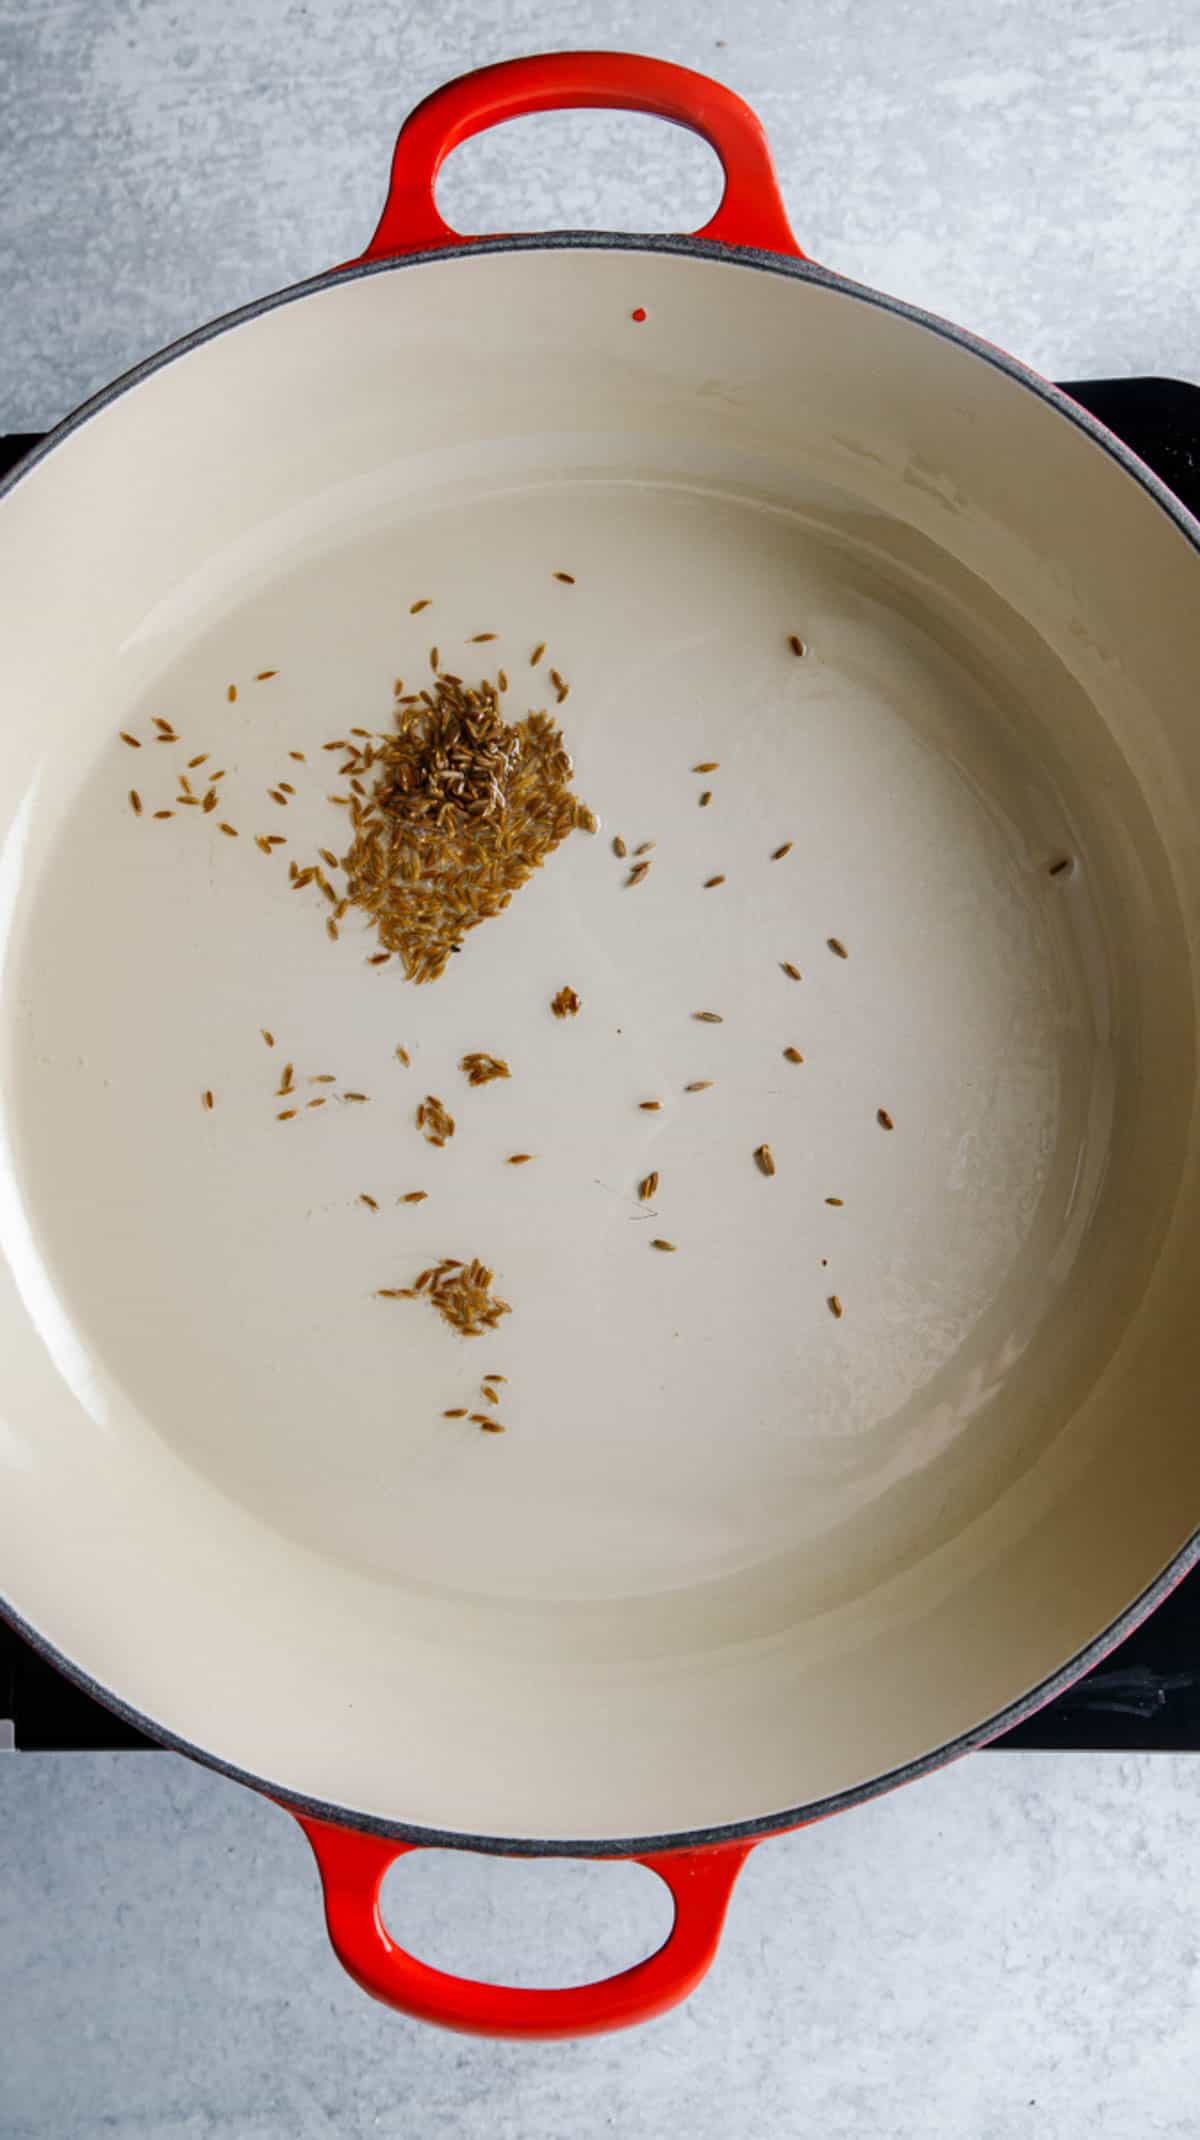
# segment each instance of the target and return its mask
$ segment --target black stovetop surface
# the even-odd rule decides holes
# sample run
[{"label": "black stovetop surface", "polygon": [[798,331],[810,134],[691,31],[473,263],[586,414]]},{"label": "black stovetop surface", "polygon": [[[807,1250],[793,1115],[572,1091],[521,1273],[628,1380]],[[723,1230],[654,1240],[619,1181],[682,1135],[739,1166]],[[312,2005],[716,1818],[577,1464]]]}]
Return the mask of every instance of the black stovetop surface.
[{"label": "black stovetop surface", "polygon": [[[1133,1635],[1075,1687],[994,1744],[1002,1748],[1200,1751],[1200,1571],[1198,1567]],[[0,1724],[11,1718],[13,1743],[21,1750],[94,1750],[147,1747],[152,1743],[70,1683],[0,1620]],[[1124,439],[1194,513],[1200,516],[1200,387],[1182,382],[1150,378],[1066,383],[1066,391]],[[0,476],[39,441],[35,435],[0,436]],[[313,1705],[319,1708],[320,1688],[313,1686]]]}]

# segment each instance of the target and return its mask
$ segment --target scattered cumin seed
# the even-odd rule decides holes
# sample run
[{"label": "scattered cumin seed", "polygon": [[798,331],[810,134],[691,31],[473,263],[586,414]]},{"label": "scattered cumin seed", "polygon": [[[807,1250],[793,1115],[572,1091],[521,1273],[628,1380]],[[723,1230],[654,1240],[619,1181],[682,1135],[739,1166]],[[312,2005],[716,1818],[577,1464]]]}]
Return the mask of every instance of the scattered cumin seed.
[{"label": "scattered cumin seed", "polygon": [[710,1089],[714,1081],[710,1080],[701,1080],[697,1081],[692,1081],[685,1085],[684,1091],[690,1093]]},{"label": "scattered cumin seed", "polygon": [[337,941],[339,938],[339,931],[337,923],[332,917],[327,917],[326,922],[326,927],[327,933],[331,940]]},{"label": "scattered cumin seed", "polygon": [[276,788],[270,788],[267,791],[270,798],[278,805],[283,807],[287,807],[287,797]]},{"label": "scattered cumin seed", "polygon": [[877,1112],[876,1120],[884,1130],[889,1131],[894,1129],[894,1121],[887,1109],[879,1108]]},{"label": "scattered cumin seed", "polygon": [[792,849],[794,843],[789,840],[780,845],[772,854],[770,858],[772,861],[784,858]]},{"label": "scattered cumin seed", "polygon": [[556,690],[562,691],[563,687],[564,681],[560,673],[557,669],[552,667],[548,672],[550,682],[555,686]]},{"label": "scattered cumin seed", "polygon": [[826,1205],[837,1208],[842,1208],[844,1205],[844,1201],[841,1197],[833,1196],[827,1196],[824,1200]]},{"label": "scattered cumin seed", "polygon": [[697,1022],[716,1023],[724,1022],[722,1015],[710,1010],[702,1010],[691,1014]]},{"label": "scattered cumin seed", "polygon": [[1073,870],[1073,860],[1070,856],[1060,858],[1050,865],[1048,873],[1052,878]]},{"label": "scattered cumin seed", "polygon": [[567,584],[575,584],[575,576],[563,570],[556,570],[553,574],[554,579]]},{"label": "scattered cumin seed", "polygon": [[155,819],[167,819],[173,817],[174,813],[173,810],[164,808],[154,812],[153,815]]},{"label": "scattered cumin seed", "polygon": [[121,740],[131,747],[136,748],[141,748],[140,740],[128,732],[120,730],[119,735]]},{"label": "scattered cumin seed", "polygon": [[621,836],[617,835],[612,840],[612,851],[618,859],[625,859],[628,851],[625,841]]},{"label": "scattered cumin seed", "polygon": [[661,1100],[648,1100],[638,1103],[640,1111],[660,1111],[662,1106]]},{"label": "scattered cumin seed", "polygon": [[845,1311],[839,1295],[833,1294],[828,1297],[827,1304],[831,1313],[835,1319],[841,1319]]},{"label": "scattered cumin seed", "polygon": [[353,1091],[344,1091],[341,1097],[344,1101],[354,1103],[366,1103],[369,1097],[361,1092]]},{"label": "scattered cumin seed", "polygon": [[405,1048],[401,1045],[397,1045],[394,1052],[396,1057],[406,1068],[411,1067],[410,1058]]},{"label": "scattered cumin seed", "polygon": [[463,1407],[461,1408],[452,1408],[444,1410],[442,1414],[442,1418],[453,1419],[463,1418],[467,1416],[467,1408]]},{"label": "scattered cumin seed", "polygon": [[286,1094],[292,1090],[294,1082],[294,1065],[289,1062],[284,1065],[281,1075],[281,1082],[278,1090],[280,1095]]},{"label": "scattered cumin seed", "polygon": [[502,1423],[490,1417],[472,1414],[472,1418],[479,1426],[481,1431],[493,1434],[502,1434],[507,1430]]},{"label": "scattered cumin seed", "polygon": [[203,1105],[206,1110],[211,1111],[214,1105],[214,1096],[211,1089],[206,1089],[202,1096]]},{"label": "scattered cumin seed", "polygon": [[664,1252],[676,1252],[676,1244],[661,1238],[654,1238],[650,1244],[653,1249]]},{"label": "scattered cumin seed", "polygon": [[142,803],[139,793],[134,789],[130,789],[128,797],[129,803],[133,814],[140,815],[142,812]]},{"label": "scattered cumin seed", "polygon": [[410,605],[410,614],[416,614],[422,611],[430,605],[432,598],[420,598]]},{"label": "scattered cumin seed", "polygon": [[423,1130],[427,1142],[440,1147],[455,1134],[455,1120],[438,1097],[428,1094],[417,1111],[418,1127]]},{"label": "scattered cumin seed", "polygon": [[761,1173],[768,1178],[774,1176],[776,1168],[773,1156],[768,1145],[765,1142],[755,1149],[753,1156]]},{"label": "scattered cumin seed", "polygon": [[495,640],[498,635],[493,630],[472,635],[468,643],[482,643]]},{"label": "scattered cumin seed", "polygon": [[215,808],[218,798],[216,788],[209,787],[203,800],[202,809],[205,814],[209,813]]},{"label": "scattered cumin seed", "polygon": [[543,656],[546,649],[546,642],[539,642],[533,651],[530,656],[530,666],[536,666]]},{"label": "scattered cumin seed", "polygon": [[704,761],[693,766],[692,771],[698,774],[705,774],[719,769],[719,761]]},{"label": "scattered cumin seed", "polygon": [[712,797],[712,790],[704,790],[700,795],[698,799],[699,807],[706,807],[711,803]]},{"label": "scattered cumin seed", "polygon": [[415,1204],[427,1200],[428,1192],[414,1191],[403,1195],[397,1200],[403,1204]]},{"label": "scattered cumin seed", "polygon": [[492,1371],[488,1371],[482,1378],[485,1382],[500,1384],[506,1384],[508,1378],[503,1374]]},{"label": "scattered cumin seed", "polygon": [[793,1046],[789,1046],[783,1049],[784,1058],[790,1062],[798,1064],[802,1064],[804,1060],[803,1054]]},{"label": "scattered cumin seed", "polygon": [[334,1084],[337,1082],[336,1075],[331,1073],[319,1073],[311,1075],[309,1081],[322,1084]]},{"label": "scattered cumin seed", "polygon": [[266,855],[270,857],[272,850],[268,839],[262,835],[254,836],[256,846]]},{"label": "scattered cumin seed", "polygon": [[645,1176],[638,1185],[637,1194],[640,1201],[647,1201],[654,1196],[658,1188],[660,1176],[656,1170]]},{"label": "scattered cumin seed", "polygon": [[162,717],[152,717],[153,724],[163,735],[174,736],[174,731],[171,723]]},{"label": "scattered cumin seed", "polygon": [[458,1066],[473,1087],[499,1079],[508,1079],[511,1075],[510,1067],[505,1060],[482,1051],[464,1054]]},{"label": "scattered cumin seed", "polygon": [[191,771],[207,761],[210,754],[205,751],[191,758],[187,763],[187,770]]},{"label": "scattered cumin seed", "polygon": [[374,954],[369,956],[366,962],[371,965],[376,966],[390,962],[391,956],[391,952],[384,952]]},{"label": "scattered cumin seed", "polygon": [[405,1299],[414,1298],[415,1288],[384,1288],[377,1290],[377,1297],[388,1299]]},{"label": "scattered cumin seed", "polygon": [[289,1120],[295,1118],[298,1112],[296,1109],[289,1109],[277,1113],[276,1120]]},{"label": "scattered cumin seed", "polygon": [[781,970],[790,978],[798,982],[802,977],[799,971],[791,962],[785,961],[781,962]]},{"label": "scattered cumin seed", "polygon": [[331,851],[326,848],[321,848],[318,851],[323,861],[331,868],[336,868],[340,866],[338,859]]},{"label": "scattered cumin seed", "polygon": [[279,835],[267,836],[267,846],[271,849],[278,845],[287,844],[285,836]]},{"label": "scattered cumin seed", "polygon": [[429,661],[431,670],[436,674],[440,666],[439,649],[436,644],[429,649]]},{"label": "scattered cumin seed", "polygon": [[226,822],[220,821],[218,827],[219,831],[225,835],[231,837],[235,837],[239,836],[237,829]]},{"label": "scattered cumin seed", "polygon": [[844,960],[848,958],[848,952],[843,942],[835,937],[827,938],[827,947],[838,957]]},{"label": "scattered cumin seed", "polygon": [[274,1035],[269,1029],[261,1028],[260,1031],[265,1044],[269,1047],[275,1047],[275,1042]]},{"label": "scattered cumin seed", "polygon": [[506,672],[502,667],[497,672],[497,681],[499,690],[502,694],[509,689],[509,680]]},{"label": "scattered cumin seed", "polygon": [[378,1203],[374,1197],[364,1192],[359,1195],[359,1202],[376,1212],[380,1209]]},{"label": "scattered cumin seed", "polygon": [[651,865],[648,860],[636,863],[629,873],[625,881],[625,888],[631,888],[641,883],[644,879]]},{"label": "scattered cumin seed", "polygon": [[551,1000],[550,1006],[554,1016],[561,1020],[569,1016],[573,1017],[577,1015],[581,1007],[581,999],[578,994],[571,986],[563,985]]},{"label": "scattered cumin seed", "polygon": [[787,640],[793,654],[797,657],[802,657],[805,652],[805,645],[798,635],[792,633]]},{"label": "scattered cumin seed", "polygon": [[535,1156],[528,1153],[518,1153],[509,1156],[505,1163],[514,1166],[522,1165],[529,1162]]},{"label": "scattered cumin seed", "polygon": [[235,702],[238,694],[236,684],[231,683],[227,688],[227,698],[230,703]]},{"label": "scattered cumin seed", "polygon": [[282,792],[290,796],[296,792],[294,786],[290,783],[286,781],[280,781],[277,785]]},{"label": "scattered cumin seed", "polygon": [[306,1104],[309,1109],[313,1109],[324,1106],[327,1102],[325,1097],[321,1096],[312,1099]]},{"label": "scattered cumin seed", "polygon": [[260,672],[256,672],[256,681],[264,681],[275,677],[279,672],[275,669],[267,669]]},{"label": "scattered cumin seed", "polygon": [[718,874],[704,881],[703,888],[714,888],[723,884],[726,880],[725,874]]}]

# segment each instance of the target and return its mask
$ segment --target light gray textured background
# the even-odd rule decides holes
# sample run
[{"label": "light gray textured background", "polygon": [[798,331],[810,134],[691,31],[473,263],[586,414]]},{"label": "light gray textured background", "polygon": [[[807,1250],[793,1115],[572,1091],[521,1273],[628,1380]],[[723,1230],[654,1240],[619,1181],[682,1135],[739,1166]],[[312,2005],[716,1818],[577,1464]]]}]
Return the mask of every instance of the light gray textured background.
[{"label": "light gray textured background", "polygon": [[[343,1980],[325,1945],[306,1845],[281,1813],[170,1756],[0,1757],[0,2132],[6,2140],[401,2140],[582,2140],[589,2134],[722,2140],[1194,2140],[1200,2045],[1200,1761],[989,1755],[822,1829],[762,1846],[742,1879],[719,1966],[689,2007],[640,2034],[577,2046],[513,2048],[443,2038],[375,2009]],[[1028,0],[707,4],[453,0],[443,7],[364,0],[0,0],[0,429],[43,428],[115,373],[196,322],[360,250],[377,216],[394,128],[410,103],[452,73],[498,56],[582,44],[645,49],[716,73],[752,100],[768,124],[797,235],[817,259],[960,319],[1058,377],[1158,371],[1200,378],[1200,233],[1195,184],[1200,17],[1193,0]],[[441,205],[462,228],[681,227],[711,212],[717,181],[706,149],[655,123],[595,114],[532,121],[462,150],[446,174]],[[429,1857],[394,1877],[396,1927],[434,1959],[530,1981],[610,1970],[654,1943],[663,1919],[650,1876],[588,1867],[509,1866]]]}]

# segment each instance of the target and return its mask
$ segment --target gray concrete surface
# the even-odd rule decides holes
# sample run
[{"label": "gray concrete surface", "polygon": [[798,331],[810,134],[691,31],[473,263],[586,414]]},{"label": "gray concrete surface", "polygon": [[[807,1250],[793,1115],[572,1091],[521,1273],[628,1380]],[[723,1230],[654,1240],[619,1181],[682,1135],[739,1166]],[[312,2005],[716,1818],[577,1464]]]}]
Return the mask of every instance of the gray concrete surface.
[{"label": "gray concrete surface", "polygon": [[[744,1876],[718,1969],[688,2008],[639,2034],[577,2046],[518,2048],[461,2041],[407,2025],[358,1996],[329,1957],[305,1844],[274,1808],[169,1756],[0,1756],[0,2132],[6,2140],[484,2140],[580,2140],[591,2134],[769,2140],[1192,2140],[1200,2031],[1200,1761],[987,1755],[859,1814],[759,1849]],[[115,373],[194,323],[361,249],[375,221],[396,123],[414,99],[457,70],[511,53],[584,44],[646,49],[716,73],[750,98],[767,120],[797,234],[817,259],[963,320],[1058,377],[1158,371],[1200,377],[1200,240],[1195,173],[1200,18],[1191,0],[909,4],[592,0],[450,0],[442,7],[363,0],[2,0],[0,21],[0,429],[44,427]],[[613,1968],[653,1942],[662,1914],[647,1876],[566,1866],[504,1866],[436,1857],[394,1877],[389,1904],[399,1929],[434,1960],[541,1981]],[[593,114],[535,120],[458,153],[440,197],[459,227],[677,227],[702,220],[716,196],[708,151],[654,123]]]}]

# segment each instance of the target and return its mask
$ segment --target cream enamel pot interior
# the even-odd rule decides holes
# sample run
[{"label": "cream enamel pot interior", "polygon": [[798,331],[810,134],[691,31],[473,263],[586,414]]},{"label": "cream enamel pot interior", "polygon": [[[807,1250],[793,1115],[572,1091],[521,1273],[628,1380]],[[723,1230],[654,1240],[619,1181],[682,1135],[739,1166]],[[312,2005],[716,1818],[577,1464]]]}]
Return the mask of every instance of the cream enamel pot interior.
[{"label": "cream enamel pot interior", "polygon": [[[144,365],[62,425],[3,495],[3,1275],[0,1284],[0,1582],[9,1615],[67,1669],[160,1736],[306,1814],[341,1958],[379,1997],[452,2025],[534,2034],[613,2026],[671,2003],[703,1972],[744,1844],[879,1790],[987,1734],[1087,1662],[1190,1563],[1200,1509],[1196,985],[1200,929],[1200,565],[1196,527],[1132,456],[1041,379],[963,332],[791,256],[756,122],[730,93],[664,64],[585,53],[491,69],[431,98],[402,133],[388,215],[367,258],[221,320]],[[322,740],[387,718],[395,673],[510,671],[509,705],[530,706],[536,641],[571,684],[559,714],[600,836],[576,833],[431,988],[369,966],[360,928],[330,942],[318,893],[292,894],[284,860],[339,838]],[[531,1994],[460,1984],[407,1958],[378,1923],[379,1876],[400,1847],[434,1840],[499,1851],[650,1855],[677,1891],[676,1930],[660,1954],[605,1986]],[[466,131],[517,111],[578,101],[654,108],[709,135],[727,166],[726,202],[703,236],[456,240],[431,207],[436,162]],[[480,1346],[377,1294],[440,1255],[481,1253],[515,1312]],[[277,1123],[282,1060],[370,1097]],[[219,813],[174,807],[179,768],[203,750],[227,769]],[[481,1366],[507,1375],[503,1438],[440,1417],[471,1402]],[[434,1152],[412,1122],[424,1092],[445,1098],[459,1133]],[[470,1047],[507,1057],[512,1079],[472,1093],[455,1066]],[[646,882],[625,890],[613,835],[658,842]],[[578,1019],[548,1015],[564,982],[584,997]],[[293,764],[287,819],[265,792]]]}]

